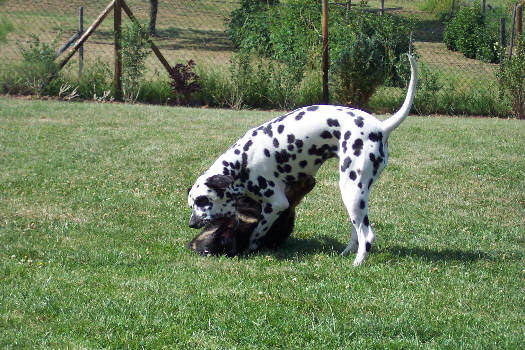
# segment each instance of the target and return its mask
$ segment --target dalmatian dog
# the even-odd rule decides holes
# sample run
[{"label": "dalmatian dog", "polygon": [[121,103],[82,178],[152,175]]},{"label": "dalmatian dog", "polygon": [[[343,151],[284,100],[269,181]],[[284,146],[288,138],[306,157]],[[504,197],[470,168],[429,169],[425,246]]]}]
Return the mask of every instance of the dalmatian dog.
[{"label": "dalmatian dog", "polygon": [[389,135],[407,116],[411,107],[417,81],[417,67],[414,59],[410,54],[411,77],[404,103],[398,111],[387,119],[382,121],[363,111],[352,108],[330,105],[317,105],[301,108],[267,122],[250,130],[217,159],[205,173],[200,176],[188,191],[188,203],[192,211],[189,227],[199,228],[218,220],[222,221],[230,219],[234,222],[237,216],[236,199],[243,195],[252,198],[261,204],[262,210],[260,218],[249,239],[249,251],[256,250],[261,241],[278,218],[290,205],[285,193],[286,186],[308,176],[315,176],[319,168],[328,158],[339,157],[339,189],[351,223],[351,235],[349,243],[342,253],[344,255],[357,250],[354,267],[362,263],[370,249],[375,237],[368,216],[368,201],[371,188],[387,164]]}]

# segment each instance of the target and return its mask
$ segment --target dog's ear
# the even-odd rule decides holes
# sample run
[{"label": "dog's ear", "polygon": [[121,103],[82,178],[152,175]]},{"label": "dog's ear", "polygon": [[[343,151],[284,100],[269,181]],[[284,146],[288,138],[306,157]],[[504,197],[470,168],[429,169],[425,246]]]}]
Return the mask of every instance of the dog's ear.
[{"label": "dog's ear", "polygon": [[234,182],[234,180],[232,176],[226,175],[215,175],[208,178],[205,183],[209,188],[216,190],[224,190]]}]

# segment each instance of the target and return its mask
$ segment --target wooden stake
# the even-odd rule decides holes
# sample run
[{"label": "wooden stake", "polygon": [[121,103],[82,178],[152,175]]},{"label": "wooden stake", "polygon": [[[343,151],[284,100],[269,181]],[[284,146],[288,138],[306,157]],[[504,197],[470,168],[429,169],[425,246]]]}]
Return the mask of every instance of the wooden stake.
[{"label": "wooden stake", "polygon": [[[83,68],[83,45],[81,45],[79,49],[79,78],[81,77]],[[82,35],[83,33],[83,9],[82,5],[79,9],[79,34]]]},{"label": "wooden stake", "polygon": [[107,15],[113,8],[115,4],[116,0],[112,0],[104,10],[99,16],[93,23],[80,38],[73,47],[72,51],[69,53],[59,65],[60,68],[63,68],[75,53],[89,37],[103,20]]},{"label": "wooden stake", "polygon": [[121,39],[121,16],[122,18],[121,0],[116,0],[114,8],[114,91],[114,96],[116,101],[122,101],[122,57],[120,41]]},{"label": "wooden stake", "polygon": [[322,66],[323,76],[322,80],[323,98],[323,104],[329,104],[328,78],[329,65],[328,58],[328,0],[322,0]]}]

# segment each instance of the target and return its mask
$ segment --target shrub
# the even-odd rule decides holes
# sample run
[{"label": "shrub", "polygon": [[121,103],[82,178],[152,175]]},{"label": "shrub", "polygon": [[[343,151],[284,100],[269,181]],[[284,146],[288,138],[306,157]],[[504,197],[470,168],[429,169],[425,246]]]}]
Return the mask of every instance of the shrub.
[{"label": "shrub", "polygon": [[480,6],[474,7],[463,7],[458,12],[447,24],[443,36],[443,40],[448,49],[461,52],[467,57],[493,63],[497,62],[497,52],[494,45],[498,42],[497,33],[488,29],[486,25],[486,20]]},{"label": "shrub", "polygon": [[514,56],[502,59],[501,69],[497,74],[501,86],[511,102],[512,112],[516,119],[525,119],[525,40],[525,34],[522,34],[518,41],[517,51]]},{"label": "shrub", "polygon": [[[400,64],[401,54],[408,51],[409,35],[414,23],[400,16],[391,15],[379,16],[358,11],[352,11],[349,24],[345,25],[341,20],[344,8],[338,7],[330,11],[331,25],[329,29],[331,66],[337,78],[337,95],[341,102],[356,105],[366,103],[378,84],[385,83],[395,86],[404,86],[410,69]],[[301,84],[307,71],[319,69],[321,60],[321,7],[319,1],[307,0],[290,0],[285,3],[271,2],[263,5],[260,0],[243,0],[240,9],[233,12],[232,19],[228,24],[228,32],[231,38],[243,53],[258,53],[273,64],[274,69],[284,70],[285,74],[269,71],[259,73],[271,76],[270,81],[282,81],[273,85],[272,92],[277,92],[278,87],[291,86],[295,87]],[[292,89],[282,91],[288,95],[279,97],[271,95],[283,105],[290,105],[287,100]]]},{"label": "shrub", "polygon": [[140,24],[133,22],[126,26],[122,32],[120,42],[122,58],[122,81],[124,100],[128,102],[135,102],[140,92],[141,81],[145,70],[145,60],[150,53],[148,39],[149,41],[149,32]]},{"label": "shrub", "polygon": [[191,94],[200,90],[199,80],[199,76],[193,71],[195,64],[193,60],[190,60],[186,65],[182,64],[178,64],[171,68],[170,75],[171,80],[170,85],[174,93],[176,100],[176,104],[186,104],[191,102]]},{"label": "shrub", "polygon": [[54,51],[53,47],[56,46],[56,39],[50,44],[41,42],[38,36],[32,34],[31,41],[26,45],[18,44],[21,56],[21,60],[19,63],[3,66],[0,86],[3,93],[20,94],[33,94],[38,96],[45,95],[56,95],[58,91],[57,85],[54,80],[56,80],[58,71],[58,64],[54,62]]}]

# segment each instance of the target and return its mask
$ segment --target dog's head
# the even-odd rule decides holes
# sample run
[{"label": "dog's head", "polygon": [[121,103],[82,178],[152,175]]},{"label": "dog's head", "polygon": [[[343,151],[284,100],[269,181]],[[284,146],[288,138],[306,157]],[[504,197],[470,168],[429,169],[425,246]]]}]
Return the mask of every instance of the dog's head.
[{"label": "dog's head", "polygon": [[218,175],[208,176],[202,175],[188,191],[188,204],[192,210],[189,225],[192,228],[199,228],[203,227],[208,223],[218,220],[224,221],[227,218],[234,220],[236,211],[232,185],[234,180],[231,176],[223,175]]},{"label": "dog's head", "polygon": [[261,205],[256,201],[247,197],[239,197],[236,202],[237,210],[234,221],[229,217],[215,220],[208,222],[204,230],[199,234],[188,244],[188,248],[202,255],[221,255],[234,256],[239,254],[248,248],[249,238],[258,221],[261,211]]}]

